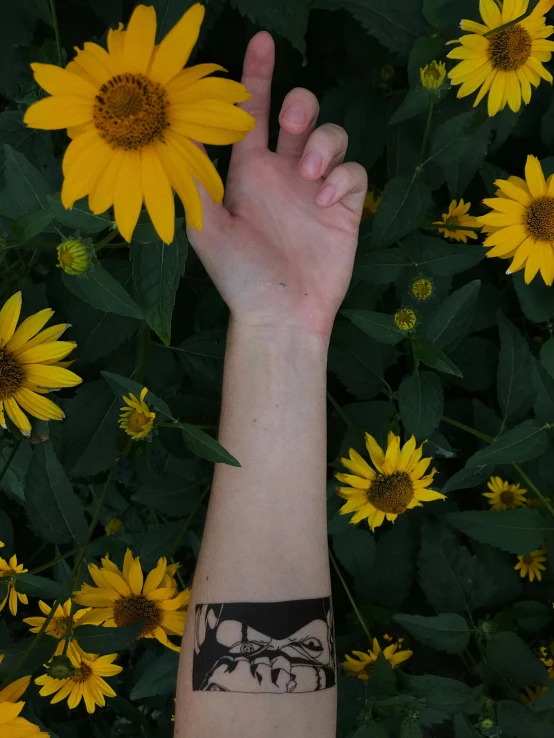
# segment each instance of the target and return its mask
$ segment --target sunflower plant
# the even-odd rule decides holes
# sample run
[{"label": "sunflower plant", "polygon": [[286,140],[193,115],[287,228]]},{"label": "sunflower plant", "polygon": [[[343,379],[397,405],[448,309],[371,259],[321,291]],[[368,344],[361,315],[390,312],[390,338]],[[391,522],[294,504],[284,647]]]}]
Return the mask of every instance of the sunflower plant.
[{"label": "sunflower plant", "polygon": [[[267,29],[277,38],[276,111],[285,91],[306,85],[321,98],[321,121],[343,125],[349,136],[348,158],[364,164],[369,180],[352,283],[336,321],[328,354],[328,537],[337,628],[340,737],[554,738],[554,555],[554,63],[554,0],[398,0],[394,3],[278,0],[143,1],[51,0],[4,4],[0,87],[0,736],[80,738],[83,734],[172,738],[178,656],[208,501],[213,463],[240,464],[216,439],[228,311],[187,240],[186,228],[203,229],[206,208],[222,203],[232,145],[252,131],[254,119],[241,107],[251,94],[239,80],[245,42],[255,29]],[[276,145],[277,119],[272,117],[271,142]]]}]

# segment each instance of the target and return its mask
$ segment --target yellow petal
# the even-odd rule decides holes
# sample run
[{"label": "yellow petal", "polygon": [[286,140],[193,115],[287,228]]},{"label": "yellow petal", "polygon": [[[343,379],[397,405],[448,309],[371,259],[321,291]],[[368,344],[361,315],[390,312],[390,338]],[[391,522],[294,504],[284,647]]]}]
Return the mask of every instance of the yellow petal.
[{"label": "yellow petal", "polygon": [[538,198],[547,194],[546,183],[540,162],[536,156],[528,155],[525,168],[525,178],[531,194],[534,198]]},{"label": "yellow petal", "polygon": [[[26,415],[21,410],[14,398],[11,397],[4,400],[4,408],[6,412],[15,425],[16,425],[23,435],[29,436],[31,431],[31,425]],[[15,594],[15,590],[11,590],[13,591]],[[10,595],[11,598],[11,591]]]},{"label": "yellow petal", "polygon": [[62,204],[70,210],[75,202],[85,196],[94,189],[102,173],[109,163],[114,151],[98,135],[90,141],[90,145],[83,149],[67,169],[62,187],[61,196]]},{"label": "yellow petal", "polygon": [[369,454],[373,464],[378,471],[383,470],[381,469],[385,456],[383,449],[379,445],[373,436],[368,433],[365,434],[366,446]]},{"label": "yellow petal", "polygon": [[247,133],[242,131],[226,129],[174,119],[170,124],[173,132],[186,137],[194,141],[210,145],[228,145],[233,144],[244,139]]},{"label": "yellow petal", "polygon": [[92,44],[88,41],[84,46],[84,50],[78,50],[73,62],[74,67],[70,69],[76,72],[78,68],[82,75],[91,81],[93,85],[99,87],[110,79],[114,75],[111,67],[111,63],[107,52],[96,44]]},{"label": "yellow petal", "polygon": [[0,704],[8,702],[13,703],[17,702],[22,695],[23,695],[30,683],[31,677],[27,676],[12,682],[0,692]]},{"label": "yellow petal", "polygon": [[114,189],[114,207],[115,219],[122,236],[127,242],[131,241],[132,235],[141,211],[143,199],[143,194],[141,174],[141,151],[135,150],[126,152],[121,162]]},{"label": "yellow petal", "polygon": [[208,75],[218,71],[227,72],[225,68],[217,64],[205,63],[190,67],[181,71],[171,80],[167,83],[166,88],[171,101],[172,97],[182,92],[195,82],[203,78]]},{"label": "yellow petal", "polygon": [[173,188],[182,202],[185,210],[188,226],[202,231],[203,224],[202,201],[196,184],[189,173],[189,161],[185,159],[181,151],[172,142],[171,146],[161,143],[156,144],[156,149]]},{"label": "yellow petal", "polygon": [[225,102],[230,104],[241,103],[251,99],[251,96],[244,85],[236,81],[221,78],[209,77],[198,81],[188,87],[180,93],[171,95],[171,104],[187,104],[203,100],[216,100]]},{"label": "yellow petal", "polygon": [[72,96],[83,97],[90,100],[94,99],[97,93],[97,89],[82,77],[74,74],[67,70],[55,65],[38,63],[32,63],[31,67],[34,73],[35,81],[47,92],[51,95]]},{"label": "yellow petal", "polygon": [[0,311],[0,348],[4,348],[14,335],[15,329],[20,316],[22,301],[22,296],[19,290],[7,300]]},{"label": "yellow petal", "polygon": [[21,387],[15,395],[15,399],[21,406],[25,410],[30,414],[35,417],[42,420],[61,420],[65,417],[63,411],[54,403],[46,397],[39,395],[25,387]]},{"label": "yellow petal", "polygon": [[25,113],[23,120],[26,125],[32,128],[51,130],[59,129],[82,124],[91,120],[93,116],[93,109],[92,102],[83,98],[57,95],[40,100],[29,107]]},{"label": "yellow petal", "polygon": [[150,72],[150,76],[157,81],[164,84],[173,78],[187,63],[191,52],[197,41],[201,25],[204,18],[205,10],[203,5],[197,3],[189,8],[178,22],[168,33],[157,48]]},{"label": "yellow petal", "polygon": [[108,164],[104,169],[89,195],[88,201],[90,210],[95,214],[99,214],[104,212],[115,203],[115,189],[118,176],[124,160],[127,156],[128,152],[121,148],[117,148],[113,152]]},{"label": "yellow petal", "polygon": [[26,380],[40,387],[47,389],[56,389],[66,387],[71,387],[79,384],[83,381],[79,376],[68,370],[60,367],[38,365],[29,365],[25,367]]},{"label": "yellow petal", "polygon": [[491,28],[492,28],[502,25],[502,16],[500,11],[494,0],[480,0],[479,8],[481,16],[484,22]]},{"label": "yellow petal", "polygon": [[209,128],[217,128],[226,131],[238,131],[245,133],[253,129],[255,125],[255,120],[249,113],[242,109],[219,100],[205,100],[186,104],[179,103],[172,105],[169,110],[170,122],[174,120]]},{"label": "yellow petal", "polygon": [[61,360],[67,356],[70,352],[74,350],[77,344],[75,342],[61,341],[55,341],[53,342],[45,343],[35,347],[22,351],[18,356],[18,360],[23,364],[43,363]]},{"label": "yellow petal", "polygon": [[173,194],[170,183],[154,147],[147,147],[142,150],[141,156],[142,185],[144,196],[144,201],[154,226],[161,240],[168,244],[172,243],[174,236],[175,215]]},{"label": "yellow petal", "polygon": [[156,31],[156,10],[151,6],[138,5],[133,12],[124,36],[124,65],[127,72],[146,73],[150,62],[154,46]]},{"label": "yellow petal", "polygon": [[131,591],[133,595],[137,596],[141,594],[144,580],[141,564],[139,559],[135,559],[132,564],[130,568],[129,575],[129,584]]}]

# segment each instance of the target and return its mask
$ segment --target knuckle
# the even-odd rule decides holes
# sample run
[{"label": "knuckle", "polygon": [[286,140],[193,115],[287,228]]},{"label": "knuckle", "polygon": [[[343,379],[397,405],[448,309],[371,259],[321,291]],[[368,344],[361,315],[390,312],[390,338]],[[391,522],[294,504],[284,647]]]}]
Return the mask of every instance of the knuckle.
[{"label": "knuckle", "polygon": [[319,129],[327,137],[331,138],[336,145],[341,148],[346,148],[348,144],[348,134],[344,128],[334,123],[325,123]]}]

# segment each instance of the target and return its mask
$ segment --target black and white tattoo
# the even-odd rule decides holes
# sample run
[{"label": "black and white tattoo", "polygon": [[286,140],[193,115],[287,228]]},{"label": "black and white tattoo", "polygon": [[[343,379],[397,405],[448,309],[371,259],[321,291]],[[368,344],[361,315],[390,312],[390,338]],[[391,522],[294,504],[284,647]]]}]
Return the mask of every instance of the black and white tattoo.
[{"label": "black and white tattoo", "polygon": [[200,604],[195,607],[195,641],[193,665],[193,691],[222,691],[252,693],[296,693],[316,691],[332,687],[336,682],[333,615],[331,597],[323,598],[275,602]]}]

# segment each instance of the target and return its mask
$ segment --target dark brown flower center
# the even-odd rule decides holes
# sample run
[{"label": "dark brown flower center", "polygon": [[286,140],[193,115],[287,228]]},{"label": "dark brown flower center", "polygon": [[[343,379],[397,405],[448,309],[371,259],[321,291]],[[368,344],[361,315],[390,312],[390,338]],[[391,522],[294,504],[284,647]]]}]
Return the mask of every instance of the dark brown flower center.
[{"label": "dark brown flower center", "polygon": [[382,512],[400,514],[404,512],[413,497],[414,489],[412,481],[409,475],[405,472],[396,472],[390,475],[378,475],[372,483],[368,493],[368,498],[372,505]]},{"label": "dark brown flower center", "polygon": [[523,555],[522,559],[525,564],[530,565],[534,563],[534,556],[531,554],[527,554]]},{"label": "dark brown flower center", "polygon": [[533,200],[527,209],[525,224],[528,232],[535,240],[546,241],[554,241],[554,198],[549,196],[543,196]]},{"label": "dark brown flower center", "polygon": [[164,131],[168,126],[168,99],[166,91],[162,85],[141,74],[125,73],[112,78],[101,87],[95,101],[93,115],[94,123],[102,138],[114,148],[120,147],[129,150],[140,149],[155,140],[162,140]]},{"label": "dark brown flower center", "polygon": [[117,626],[123,626],[133,624],[144,620],[144,627],[138,637],[143,637],[152,633],[160,623],[161,619],[161,614],[154,602],[149,600],[143,595],[136,596],[132,595],[118,600],[114,603],[114,620]]},{"label": "dark brown flower center", "polygon": [[515,499],[515,497],[513,491],[508,489],[509,490],[502,490],[499,497],[501,502],[506,505],[510,505],[514,503]]},{"label": "dark brown flower center", "polygon": [[82,662],[79,669],[76,669],[71,676],[72,680],[78,683],[86,682],[91,676],[93,672],[90,666],[86,663]]},{"label": "dark brown flower center", "polygon": [[530,34],[521,25],[517,24],[500,30],[490,36],[489,57],[494,68],[503,71],[513,71],[518,69],[524,65],[530,57],[532,48],[532,40]]},{"label": "dark brown flower center", "polygon": [[0,349],[0,402],[12,397],[21,386],[24,379],[24,372],[21,365],[15,357],[5,349]]}]

